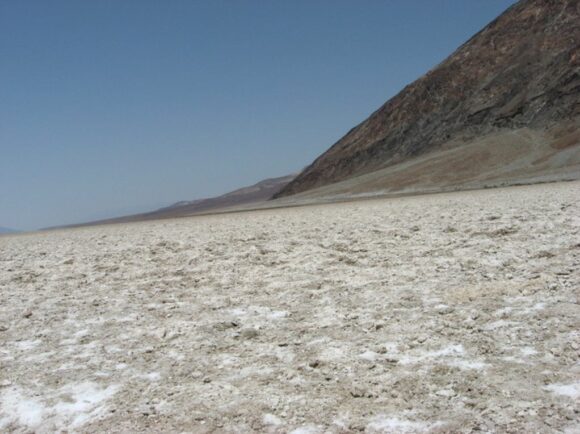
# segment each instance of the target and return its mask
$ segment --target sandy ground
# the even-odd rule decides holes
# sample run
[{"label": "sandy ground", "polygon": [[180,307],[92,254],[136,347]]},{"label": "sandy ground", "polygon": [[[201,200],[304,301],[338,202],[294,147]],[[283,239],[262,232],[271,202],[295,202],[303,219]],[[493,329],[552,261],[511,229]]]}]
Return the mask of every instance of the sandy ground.
[{"label": "sandy ground", "polygon": [[330,432],[580,432],[580,182],[563,183],[203,217],[0,237],[0,432],[142,432],[291,432],[304,434]]}]

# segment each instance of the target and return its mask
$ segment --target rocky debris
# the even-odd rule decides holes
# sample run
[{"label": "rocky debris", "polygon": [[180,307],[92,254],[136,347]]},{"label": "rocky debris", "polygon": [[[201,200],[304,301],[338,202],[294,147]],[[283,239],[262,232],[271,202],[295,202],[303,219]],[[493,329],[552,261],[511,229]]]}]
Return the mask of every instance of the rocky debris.
[{"label": "rocky debris", "polygon": [[259,333],[256,329],[250,328],[249,329],[245,329],[241,331],[240,336],[245,339],[253,339],[257,337],[258,337]]},{"label": "rocky debris", "polygon": [[228,321],[224,322],[220,322],[215,325],[215,329],[219,331],[224,331],[235,328],[239,327],[238,323],[234,321]]}]

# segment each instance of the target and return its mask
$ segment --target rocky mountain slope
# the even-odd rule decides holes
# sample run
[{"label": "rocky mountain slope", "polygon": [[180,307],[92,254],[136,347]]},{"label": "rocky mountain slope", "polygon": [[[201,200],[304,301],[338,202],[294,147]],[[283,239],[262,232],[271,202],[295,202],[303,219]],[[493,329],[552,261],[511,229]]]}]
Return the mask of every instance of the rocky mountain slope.
[{"label": "rocky mountain slope", "polygon": [[[406,163],[419,157],[455,148],[460,149],[448,164],[439,162],[439,173],[452,176],[457,169],[463,167],[466,175],[476,175],[483,170],[494,172],[494,156],[480,160],[468,153],[463,157],[461,149],[467,149],[476,142],[494,144],[493,137],[501,137],[502,167],[511,165],[512,161],[525,161],[525,148],[518,145],[521,141],[510,142],[509,136],[513,131],[531,137],[527,144],[537,146],[536,139],[542,139],[537,159],[551,160],[546,170],[552,174],[562,168],[567,172],[580,173],[580,162],[578,121],[580,114],[580,2],[576,0],[521,0],[469,40],[438,66],[405,88],[331,147],[274,197],[291,195]],[[375,183],[374,188],[390,188],[401,179],[392,177]],[[563,159],[553,155],[563,150],[568,154]],[[436,188],[439,181],[435,177],[429,185]],[[458,175],[454,185],[461,185],[463,178]],[[544,172],[536,170],[534,176],[545,176]],[[507,184],[511,175],[503,170]],[[525,172],[526,166],[513,168]],[[422,169],[428,172],[432,168],[428,165]],[[486,153],[485,145],[480,151]]]}]

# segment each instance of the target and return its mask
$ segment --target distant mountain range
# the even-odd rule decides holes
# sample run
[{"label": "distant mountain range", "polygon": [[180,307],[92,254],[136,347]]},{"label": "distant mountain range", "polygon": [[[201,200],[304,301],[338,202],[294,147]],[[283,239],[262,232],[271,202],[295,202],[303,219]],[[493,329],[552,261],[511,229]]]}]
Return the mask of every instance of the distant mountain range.
[{"label": "distant mountain range", "polygon": [[303,193],[309,196],[326,196],[375,192],[386,193],[441,190],[580,178],[580,5],[578,0],[522,0],[514,5],[455,51],[451,56],[389,100],[366,120],[352,129],[275,196],[279,198]]},{"label": "distant mountain range", "polygon": [[65,227],[74,227],[90,225],[130,222],[190,216],[203,213],[223,211],[229,208],[239,206],[245,206],[263,202],[269,199],[295,177],[295,174],[263,180],[253,185],[241,188],[225,194],[216,197],[187,201],[181,201],[169,206],[150,212],[72,225],[68,225]]},{"label": "distant mountain range", "polygon": [[0,234],[2,234],[15,233],[19,231],[12,229],[4,227],[0,227]]}]

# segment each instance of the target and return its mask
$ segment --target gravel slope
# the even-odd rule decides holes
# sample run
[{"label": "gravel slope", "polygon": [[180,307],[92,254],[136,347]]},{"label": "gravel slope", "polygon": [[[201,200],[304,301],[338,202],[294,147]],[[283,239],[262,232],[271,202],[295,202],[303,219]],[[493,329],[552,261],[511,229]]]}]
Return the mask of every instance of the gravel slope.
[{"label": "gravel slope", "polygon": [[580,305],[580,182],[475,191],[66,230],[0,237],[0,432],[38,432],[296,432],[580,432]]}]

